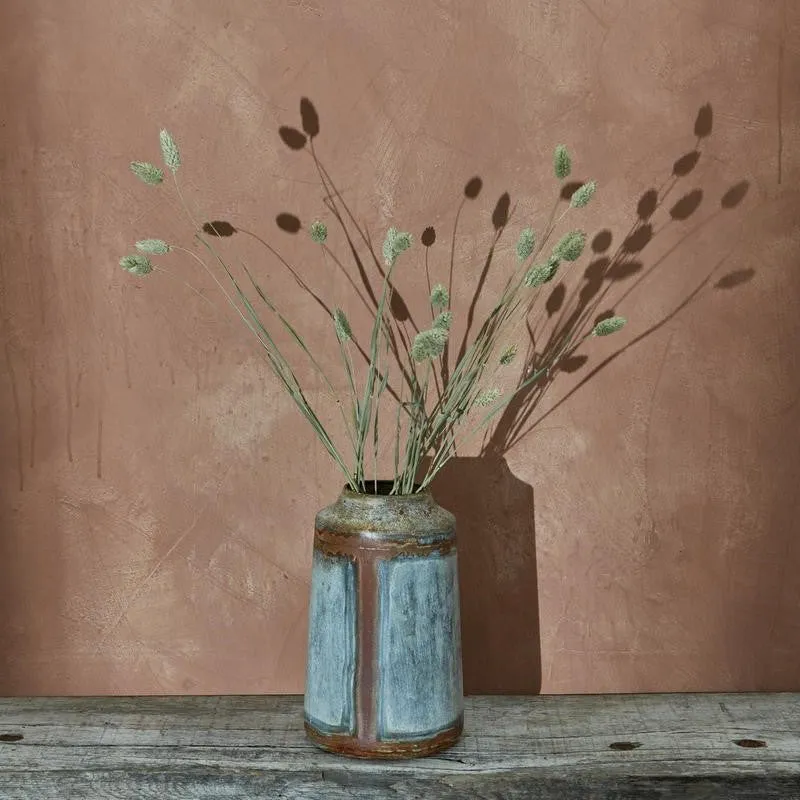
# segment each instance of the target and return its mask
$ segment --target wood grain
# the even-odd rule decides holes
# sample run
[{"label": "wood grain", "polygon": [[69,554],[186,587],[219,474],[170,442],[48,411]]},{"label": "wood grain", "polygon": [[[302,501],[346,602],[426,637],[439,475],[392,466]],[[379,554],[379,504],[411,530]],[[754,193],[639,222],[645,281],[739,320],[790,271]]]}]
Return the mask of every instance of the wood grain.
[{"label": "wood grain", "polygon": [[0,796],[5,800],[61,798],[216,798],[332,798],[416,798],[458,800],[481,798],[589,800],[596,798],[800,798],[800,694],[603,695],[466,698],[466,734],[454,748],[434,758],[388,763],[354,761],[326,753],[309,744],[302,730],[302,696],[270,696],[0,699]]}]

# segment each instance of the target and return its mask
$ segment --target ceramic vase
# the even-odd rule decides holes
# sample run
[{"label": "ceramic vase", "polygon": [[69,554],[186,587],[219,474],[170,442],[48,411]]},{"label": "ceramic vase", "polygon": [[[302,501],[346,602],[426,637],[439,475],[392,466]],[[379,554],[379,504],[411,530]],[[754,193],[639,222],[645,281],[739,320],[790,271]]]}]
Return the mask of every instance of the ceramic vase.
[{"label": "ceramic vase", "polygon": [[317,513],[313,549],[306,684],[304,706],[306,733],[317,746],[343,755],[364,758],[407,758],[431,755],[455,744],[463,729],[463,696],[459,596],[454,515],[437,505],[429,491],[406,495],[390,495],[391,482],[377,482],[377,492],[358,493],[345,489],[335,503]]}]

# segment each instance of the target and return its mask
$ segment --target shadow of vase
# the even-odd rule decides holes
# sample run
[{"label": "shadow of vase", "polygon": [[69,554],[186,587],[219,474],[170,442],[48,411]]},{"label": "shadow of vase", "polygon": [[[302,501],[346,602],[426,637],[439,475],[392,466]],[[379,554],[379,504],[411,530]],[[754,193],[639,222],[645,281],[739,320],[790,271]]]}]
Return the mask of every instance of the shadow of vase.
[{"label": "shadow of vase", "polygon": [[464,694],[538,694],[541,690],[541,658],[533,488],[513,475],[504,457],[489,455],[478,457],[455,457],[443,468],[431,485],[436,502],[456,515],[461,608]]}]

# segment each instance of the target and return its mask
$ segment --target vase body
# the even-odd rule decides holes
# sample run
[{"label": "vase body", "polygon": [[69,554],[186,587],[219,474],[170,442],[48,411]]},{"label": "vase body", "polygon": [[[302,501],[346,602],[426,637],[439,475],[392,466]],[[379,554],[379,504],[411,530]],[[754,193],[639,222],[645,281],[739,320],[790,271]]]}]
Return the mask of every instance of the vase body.
[{"label": "vase body", "polygon": [[437,505],[429,492],[399,496],[381,494],[389,490],[384,482],[376,494],[358,494],[345,489],[337,501],[316,516],[310,601],[307,672],[304,703],[306,735],[325,750],[361,758],[402,758],[426,756],[455,744],[463,728],[463,696],[459,599],[454,516]]}]

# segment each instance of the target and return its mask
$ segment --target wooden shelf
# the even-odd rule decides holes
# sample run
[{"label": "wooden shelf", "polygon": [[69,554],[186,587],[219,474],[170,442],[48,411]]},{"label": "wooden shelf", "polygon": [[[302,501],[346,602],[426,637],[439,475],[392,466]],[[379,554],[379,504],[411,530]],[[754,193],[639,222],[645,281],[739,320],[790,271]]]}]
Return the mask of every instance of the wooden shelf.
[{"label": "wooden shelf", "polygon": [[696,798],[800,800],[800,693],[690,694],[471,697],[466,700],[464,737],[455,748],[432,758],[395,762],[357,761],[322,752],[304,738],[301,696],[37,698],[0,698],[0,796],[1,800],[72,798],[83,800],[131,798],[240,800],[273,799],[455,800],[492,799]]}]

